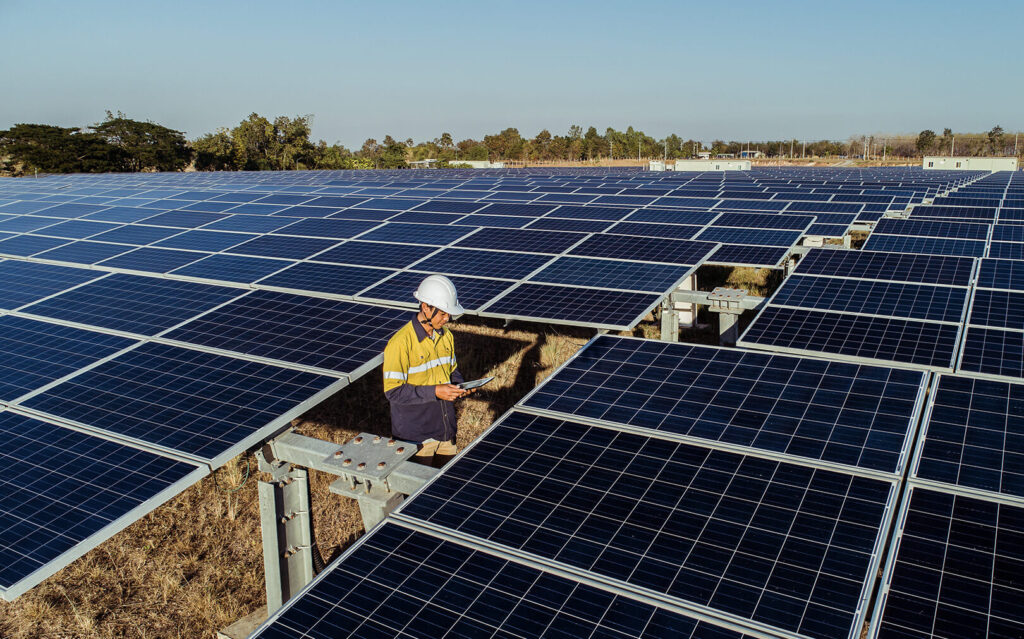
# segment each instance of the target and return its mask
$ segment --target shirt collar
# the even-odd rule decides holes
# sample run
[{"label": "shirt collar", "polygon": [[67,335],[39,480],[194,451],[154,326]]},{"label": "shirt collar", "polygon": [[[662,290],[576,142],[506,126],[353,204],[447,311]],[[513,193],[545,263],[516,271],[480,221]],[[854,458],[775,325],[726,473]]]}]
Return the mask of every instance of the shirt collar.
[{"label": "shirt collar", "polygon": [[[418,341],[421,342],[429,338],[421,323],[418,321],[418,312],[414,317],[412,322]],[[443,327],[435,330],[439,338],[444,336],[446,330]]]}]

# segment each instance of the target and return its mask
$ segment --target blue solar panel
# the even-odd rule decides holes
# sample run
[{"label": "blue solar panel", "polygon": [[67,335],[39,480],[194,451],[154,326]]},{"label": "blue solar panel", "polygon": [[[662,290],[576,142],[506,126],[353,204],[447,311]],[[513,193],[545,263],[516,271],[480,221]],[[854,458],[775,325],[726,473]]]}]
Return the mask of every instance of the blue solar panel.
[{"label": "blue solar panel", "polygon": [[494,203],[477,212],[489,215],[499,215],[537,217],[543,216],[555,209],[555,205],[531,204],[509,203]]},{"label": "blue solar panel", "polygon": [[310,257],[338,244],[338,240],[307,237],[302,237],[279,235],[263,235],[225,250],[224,253],[247,255],[259,257],[274,257],[298,260]]},{"label": "blue solar panel", "polygon": [[278,234],[313,237],[334,238],[348,238],[357,235],[377,226],[374,222],[358,220],[326,219],[305,219],[272,232]]},{"label": "blue solar panel", "polygon": [[[0,567],[0,592],[10,599],[31,587],[62,566],[201,478],[207,472],[196,466],[9,412],[0,414],[0,437],[4,442],[0,455],[0,462],[9,468],[32,469],[24,473],[10,473],[0,480],[4,518],[0,526],[0,550],[5,558]],[[90,546],[82,543],[92,539]]]},{"label": "blue solar panel", "polygon": [[339,212],[339,209],[332,207],[297,205],[298,206],[287,207],[271,215],[276,216],[286,217],[291,219],[300,218],[325,218],[333,215]]},{"label": "blue solar panel", "polygon": [[722,246],[712,253],[707,261],[711,263],[733,265],[744,265],[773,268],[778,266],[787,256],[790,250],[781,247],[759,246],[736,244],[728,244]]},{"label": "blue solar panel", "polygon": [[[457,290],[459,303],[468,310],[474,311],[513,285],[512,281],[458,276],[449,276]],[[360,295],[360,297],[370,300],[378,300],[412,304],[416,303],[413,294],[422,280],[432,273],[422,272],[401,272]]]},{"label": "blue solar panel", "polygon": [[703,227],[692,225],[648,223],[640,222],[619,222],[605,232],[607,233],[665,238],[670,239],[692,239]]},{"label": "blue solar panel", "polygon": [[796,273],[838,276],[866,279],[966,286],[971,282],[974,260],[960,257],[932,256],[862,251],[847,251],[823,249],[811,251],[803,257],[797,266]]},{"label": "blue solar panel", "polygon": [[906,522],[900,531],[895,564],[884,576],[884,588],[878,605],[882,607],[877,637],[917,639],[980,637],[1007,638],[1024,636],[1024,590],[1020,582],[1021,542],[1024,537],[1024,508],[1006,505],[914,487],[906,506]]},{"label": "blue solar panel", "polygon": [[266,217],[247,215],[232,215],[225,218],[204,226],[205,230],[235,231],[255,233],[268,233],[295,223],[298,220],[279,217]]},{"label": "blue solar panel", "polygon": [[692,269],[688,267],[663,264],[569,257],[560,257],[542,270],[529,278],[531,281],[580,286],[587,286],[662,293],[675,287]]},{"label": "blue solar panel", "polygon": [[802,231],[781,231],[768,229],[754,228],[749,229],[725,227],[709,227],[696,236],[695,239],[711,242],[721,242],[727,244],[739,244],[757,246],[768,246],[789,247],[796,243],[803,234]]},{"label": "blue solar panel", "polygon": [[719,215],[713,222],[713,226],[718,227],[756,228],[783,230],[804,230],[816,220],[811,216],[781,214],[734,213],[726,212]]},{"label": "blue solar panel", "polygon": [[113,274],[107,277],[36,303],[26,308],[25,312],[61,320],[145,335],[153,335],[245,293],[244,289],[223,287],[179,280],[122,274]]},{"label": "blue solar panel", "polygon": [[633,236],[624,236],[608,234],[598,234],[590,237],[568,252],[574,255],[666,263],[692,266],[700,263],[716,247],[714,243]]},{"label": "blue solar panel", "polygon": [[93,213],[98,212],[108,207],[100,205],[94,205],[69,202],[46,208],[44,214],[49,217],[68,218],[78,218]]},{"label": "blue solar panel", "polygon": [[472,232],[477,227],[463,226],[450,226],[425,224],[387,223],[360,236],[359,240],[365,240],[433,245],[441,246],[449,244]]},{"label": "blue solar panel", "polygon": [[525,277],[549,261],[551,256],[528,253],[452,248],[446,248],[415,264],[416,270],[444,274],[452,274],[482,277],[512,279],[517,280]]},{"label": "blue solar panel", "polygon": [[484,314],[490,316],[578,323],[589,326],[596,326],[626,330],[633,327],[661,300],[663,293],[655,294],[540,284],[529,282],[521,284],[484,309]]},{"label": "blue solar panel", "polygon": [[[223,212],[234,207],[236,203],[226,202],[202,201],[196,201],[180,208],[176,212],[181,212],[188,215],[196,214],[197,215],[203,215]],[[180,226],[180,224],[172,224],[175,226]],[[193,228],[196,226],[190,226]]]},{"label": "blue solar panel", "polygon": [[997,376],[1003,376],[1015,378],[1024,378],[1024,333],[1018,331],[969,326],[966,332],[959,370]]},{"label": "blue solar panel", "polygon": [[919,478],[978,490],[1024,498],[1024,441],[1021,436],[1024,431],[1024,415],[1017,409],[1024,401],[1024,385],[943,375],[931,397],[925,433],[915,476]]},{"label": "blue solar panel", "polygon": [[0,206],[0,211],[5,213],[20,214],[27,214],[36,213],[55,206],[53,202],[15,201],[17,202],[9,203]]},{"label": "blue solar panel", "polygon": [[82,239],[96,235],[117,228],[118,225],[112,223],[75,220],[72,220],[45,227],[34,232],[37,234],[55,237],[73,239]]},{"label": "blue solar panel", "polygon": [[993,241],[989,246],[987,257],[1002,259],[1016,260],[1019,261],[1024,260],[1024,243],[1010,242],[997,242]]},{"label": "blue solar panel", "polygon": [[296,290],[309,291],[339,295],[353,295],[393,274],[394,270],[329,264],[302,262],[258,281],[260,286],[271,286]]},{"label": "blue solar panel", "polygon": [[984,257],[986,250],[986,242],[977,240],[948,239],[890,235],[883,235],[876,233],[872,233],[864,245],[864,250],[939,255],[974,257]]},{"label": "blue solar panel", "polygon": [[312,206],[338,208],[343,208],[358,205],[367,201],[367,197],[354,196],[350,197],[342,196],[319,196],[304,203],[307,206]]},{"label": "blue solar panel", "polygon": [[793,309],[770,306],[763,309],[741,338],[741,344],[814,354],[857,358],[888,362],[896,362],[943,369],[951,369],[959,335],[959,326],[912,320],[861,316],[849,314]]},{"label": "blue solar panel", "polygon": [[16,233],[36,231],[61,223],[61,219],[27,216],[22,216],[0,222],[0,231]]},{"label": "blue solar panel", "polygon": [[806,229],[805,235],[812,235],[828,237],[843,237],[849,229],[850,224],[813,224]]},{"label": "blue solar panel", "polygon": [[967,288],[837,278],[794,275],[786,279],[783,285],[771,299],[770,304],[776,305],[937,321],[958,322],[962,321],[967,300]]},{"label": "blue solar panel", "polygon": [[971,309],[970,324],[1019,330],[1024,330],[1024,292],[999,291],[982,289],[976,289]]},{"label": "blue solar panel", "polygon": [[561,253],[584,238],[586,234],[578,233],[551,231],[534,231],[523,229],[483,228],[472,235],[463,239],[455,244],[460,247],[555,254]]},{"label": "blue solar panel", "polygon": [[992,227],[992,240],[1004,242],[1024,242],[1024,225],[1014,225],[998,224]]},{"label": "blue solar panel", "polygon": [[27,235],[22,235],[0,240],[0,254],[27,257],[68,243],[68,240],[55,238]]},{"label": "blue solar panel", "polygon": [[557,561],[619,583],[646,588],[675,600],[701,606],[811,638],[858,637],[863,613],[860,603],[872,574],[878,539],[894,489],[892,483],[720,451],[514,412],[493,427],[442,474],[401,508],[400,514],[535,556],[541,562]]},{"label": "blue solar panel", "polygon": [[[93,264],[132,250],[133,246],[96,242],[83,240],[73,242],[47,251],[35,254],[37,258],[81,264]],[[0,251],[2,251],[2,244],[0,244]]]},{"label": "blue solar panel", "polygon": [[209,256],[211,254],[189,251],[143,247],[98,263],[102,266],[151,273],[161,274],[169,272]]},{"label": "blue solar panel", "polygon": [[[526,228],[533,230],[545,230],[564,231],[583,232],[587,233],[594,232],[602,232],[614,223],[611,221],[607,221],[561,218],[541,218],[531,221]],[[472,219],[480,216],[471,216],[466,219]]]},{"label": "blue solar panel", "polygon": [[0,400],[9,401],[36,389],[135,343],[130,339],[11,316],[0,317],[0,350],[3,354],[0,364]]},{"label": "blue solar panel", "polygon": [[873,232],[878,234],[962,239],[987,240],[989,232],[989,225],[985,224],[922,220],[883,219],[878,222]]},{"label": "blue solar panel", "polygon": [[[341,562],[331,566],[309,591],[253,636],[266,639],[301,636],[313,639],[365,636],[392,637],[409,636],[417,631],[445,637],[509,638],[522,637],[637,639],[741,639],[739,633],[565,578],[386,522]],[[424,561],[424,554],[445,559],[440,563]]]},{"label": "blue solar panel", "polygon": [[391,211],[400,211],[409,210],[426,202],[428,200],[418,199],[412,199],[392,198],[386,199],[382,198],[364,199],[364,201],[358,204],[352,206],[357,209],[369,209]]},{"label": "blue solar panel", "polygon": [[164,226],[182,228],[196,228],[227,217],[226,215],[214,213],[202,212],[189,212],[180,210],[167,212],[145,219],[145,224],[149,225]]},{"label": "blue solar panel", "polygon": [[168,333],[165,337],[202,346],[232,351],[350,374],[373,362],[381,355],[387,342],[394,333],[411,319],[411,312],[333,300],[329,300],[263,290],[257,290]]},{"label": "blue solar panel", "polygon": [[154,246],[160,247],[212,252],[220,251],[253,239],[253,235],[241,233],[196,230],[184,232],[164,240],[154,243]]},{"label": "blue solar panel", "polygon": [[265,428],[273,424],[285,424],[312,398],[339,381],[334,378],[155,343],[146,343],[24,401],[26,407],[85,424],[97,429],[198,457],[216,466],[266,436]]},{"label": "blue solar panel", "polygon": [[991,259],[987,258],[981,260],[978,278],[977,287],[1024,291],[1024,263],[1017,261]]},{"label": "blue solar panel", "polygon": [[487,206],[487,203],[456,201],[435,199],[437,200],[430,200],[416,207],[417,211],[452,213],[468,214],[479,210]]},{"label": "blue solar panel", "polygon": [[621,424],[832,463],[893,473],[902,472],[909,433],[916,421],[926,375],[921,372],[749,352],[721,348],[624,339],[605,336],[597,339],[530,395],[522,405],[615,424]]},{"label": "blue solar panel", "polygon": [[[615,221],[623,219],[635,210],[632,208],[589,206],[577,206],[563,205],[547,214],[547,217],[558,218],[601,220],[610,220]],[[585,197],[590,200],[590,195]]]},{"label": "blue solar panel", "polygon": [[139,246],[156,242],[176,234],[181,233],[180,229],[134,225],[126,225],[97,235],[91,238],[95,241],[121,243]]},{"label": "blue solar panel", "polygon": [[101,277],[105,274],[99,271],[14,260],[0,261],[0,309],[14,309],[70,288]]},{"label": "blue solar panel", "polygon": [[403,244],[356,241],[348,241],[315,256],[317,261],[345,264],[399,268],[403,268],[438,250],[438,247],[409,244]]},{"label": "blue solar panel", "polygon": [[295,262],[284,260],[252,257],[236,255],[216,254],[173,271],[174,275],[188,276],[192,277],[249,284],[295,264]]},{"label": "blue solar panel", "polygon": [[137,222],[148,218],[153,217],[161,212],[150,208],[143,208],[127,206],[114,206],[85,216],[81,219],[127,223]]},{"label": "blue solar panel", "polygon": [[919,218],[926,217],[956,219],[971,220],[994,220],[998,209],[993,207],[943,206],[918,205],[913,208],[911,212],[911,218]]}]

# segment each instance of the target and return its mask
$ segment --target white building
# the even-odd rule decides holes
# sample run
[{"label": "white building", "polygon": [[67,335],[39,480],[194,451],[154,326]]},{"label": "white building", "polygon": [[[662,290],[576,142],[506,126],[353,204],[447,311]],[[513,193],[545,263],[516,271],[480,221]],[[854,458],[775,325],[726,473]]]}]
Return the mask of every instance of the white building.
[{"label": "white building", "polygon": [[676,160],[673,170],[678,171],[748,171],[752,168],[750,160],[728,159],[701,159],[699,160]]},{"label": "white building", "polygon": [[450,165],[454,166],[465,165],[469,165],[470,168],[479,169],[501,169],[505,168],[504,162],[493,162],[485,160],[467,160],[457,159],[450,161]]},{"label": "white building", "polygon": [[925,156],[923,159],[922,168],[928,170],[960,170],[1015,171],[1018,167],[1018,161],[1016,157],[983,157],[943,156]]}]

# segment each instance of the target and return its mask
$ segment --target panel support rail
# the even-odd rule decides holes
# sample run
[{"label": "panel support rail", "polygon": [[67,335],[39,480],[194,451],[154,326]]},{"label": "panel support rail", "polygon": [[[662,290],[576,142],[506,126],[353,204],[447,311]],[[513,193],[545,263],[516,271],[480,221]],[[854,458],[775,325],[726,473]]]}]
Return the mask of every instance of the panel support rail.
[{"label": "panel support rail", "polygon": [[746,290],[719,287],[710,292],[680,289],[671,293],[664,302],[661,313],[661,340],[678,342],[679,326],[679,312],[675,306],[680,303],[709,306],[709,311],[717,314],[719,323],[720,344],[734,346],[738,337],[738,318],[744,311],[758,309],[765,304],[766,298],[748,295]]}]

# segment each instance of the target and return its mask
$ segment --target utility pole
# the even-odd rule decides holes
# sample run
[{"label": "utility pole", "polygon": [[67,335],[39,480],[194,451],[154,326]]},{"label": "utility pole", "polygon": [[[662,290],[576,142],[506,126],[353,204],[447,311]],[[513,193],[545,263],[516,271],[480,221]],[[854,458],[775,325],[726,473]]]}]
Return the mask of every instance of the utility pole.
[{"label": "utility pole", "polygon": [[954,153],[955,143],[955,135],[953,135],[951,141],[950,157],[953,157]]},{"label": "utility pole", "polygon": [[802,159],[806,159],[806,152],[805,154],[806,148],[806,141],[802,141]]},{"label": "utility pole", "polygon": [[794,143],[791,139],[790,152],[789,157],[792,158],[793,156],[793,147]]},{"label": "utility pole", "polygon": [[667,136],[664,142],[664,156],[663,161],[667,163]]},{"label": "utility pole", "polygon": [[641,146],[642,140],[638,140],[638,164],[641,160]]},{"label": "utility pole", "polygon": [[883,139],[883,156],[882,160],[884,164],[886,157],[886,149],[887,139]]},{"label": "utility pole", "polygon": [[1016,157],[1018,153],[1018,141],[1019,133],[1018,131],[1015,135],[1014,152],[1014,156]]}]

